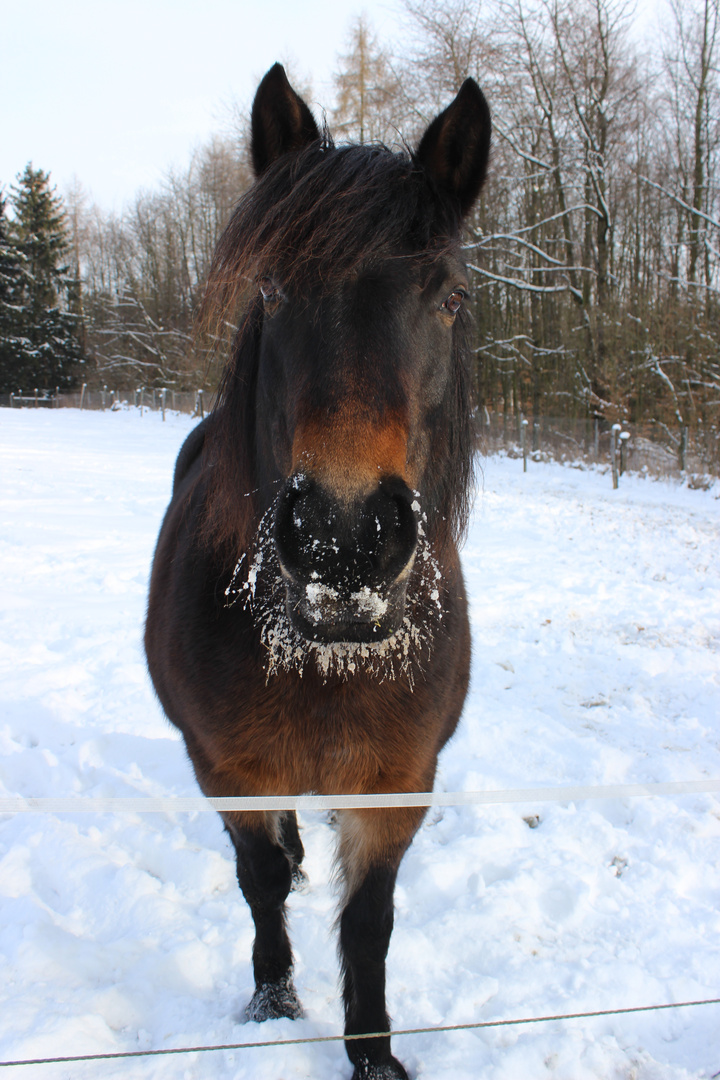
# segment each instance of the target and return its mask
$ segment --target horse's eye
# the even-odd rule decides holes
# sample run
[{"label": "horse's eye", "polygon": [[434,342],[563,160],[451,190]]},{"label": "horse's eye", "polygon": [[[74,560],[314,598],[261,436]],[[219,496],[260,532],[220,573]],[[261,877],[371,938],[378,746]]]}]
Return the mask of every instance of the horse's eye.
[{"label": "horse's eye", "polygon": [[467,295],[464,291],[458,290],[454,290],[444,302],[442,306],[452,314],[456,314],[460,309]]},{"label": "horse's eye", "polygon": [[262,297],[264,301],[269,302],[276,300],[280,298],[280,292],[278,288],[271,278],[265,277],[260,279],[259,284]]}]

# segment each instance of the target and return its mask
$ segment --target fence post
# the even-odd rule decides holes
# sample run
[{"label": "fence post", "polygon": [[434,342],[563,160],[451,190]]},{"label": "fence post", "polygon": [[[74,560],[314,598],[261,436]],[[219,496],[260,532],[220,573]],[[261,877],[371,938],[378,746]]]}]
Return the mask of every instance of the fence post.
[{"label": "fence post", "polygon": [[680,441],[678,451],[678,458],[680,471],[684,472],[686,468],[686,457],[687,445],[688,429],[686,425],[681,428]]},{"label": "fence post", "polygon": [[105,384],[101,392],[102,409],[104,410],[106,406],[106,397],[107,387]]},{"label": "fence post", "polygon": [[165,415],[167,388],[162,388],[161,393],[161,401],[162,421],[165,422]]},{"label": "fence post", "polygon": [[521,416],[521,445],[523,461],[523,472],[527,473],[527,457],[528,453],[527,436],[528,420]]},{"label": "fence post", "polygon": [[87,385],[88,384],[84,383],[82,385],[81,393],[80,406],[80,410],[82,410],[84,406],[84,402]]},{"label": "fence post", "polygon": [[55,391],[54,407],[59,409],[59,388],[60,387],[56,386]]},{"label": "fence post", "polygon": [[203,393],[203,389],[197,389],[197,398],[196,411],[199,413],[201,420],[204,419],[204,412]]},{"label": "fence post", "polygon": [[626,431],[622,431],[619,437],[620,441],[620,467],[619,472],[620,476],[624,475],[625,468],[626,464],[625,457],[627,444],[630,438],[630,433]]},{"label": "fence post", "polygon": [[14,408],[14,395],[11,391],[10,394],[10,408]]},{"label": "fence post", "polygon": [[611,431],[611,465],[612,471],[613,489],[617,489],[619,485],[618,478],[617,445],[618,433],[621,429],[621,424],[613,424]]}]

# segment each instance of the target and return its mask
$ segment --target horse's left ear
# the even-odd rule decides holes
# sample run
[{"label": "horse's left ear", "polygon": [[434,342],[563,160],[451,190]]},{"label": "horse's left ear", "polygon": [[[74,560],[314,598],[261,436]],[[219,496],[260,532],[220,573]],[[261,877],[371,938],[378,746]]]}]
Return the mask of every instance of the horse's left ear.
[{"label": "horse's left ear", "polygon": [[265,75],[257,90],[251,113],[251,151],[254,171],[257,178],[279,157],[290,152],[297,152],[320,137],[316,123],[307,105],[291,86],[282,65],[277,62]]},{"label": "horse's left ear", "polygon": [[468,214],[477,198],[485,178],[489,154],[491,135],[490,111],[482,91],[472,78],[467,78],[454,100],[428,127],[418,147],[416,158],[433,177],[439,189],[457,201],[462,218]]}]

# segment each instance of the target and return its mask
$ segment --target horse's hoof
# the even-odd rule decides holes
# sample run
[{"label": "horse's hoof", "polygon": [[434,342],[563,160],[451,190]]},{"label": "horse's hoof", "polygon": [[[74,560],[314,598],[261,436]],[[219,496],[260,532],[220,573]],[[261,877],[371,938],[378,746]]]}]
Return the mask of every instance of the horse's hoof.
[{"label": "horse's hoof", "polygon": [[260,1023],[270,1019],[288,1018],[294,1020],[303,1016],[303,1010],[292,980],[288,978],[272,983],[266,983],[256,988],[251,1000],[247,1006],[245,1012],[248,1021]]},{"label": "horse's hoof", "polygon": [[357,1065],[353,1074],[352,1080],[409,1080],[408,1074],[403,1066],[396,1058],[392,1057],[389,1062],[381,1064],[373,1064],[367,1061]]}]

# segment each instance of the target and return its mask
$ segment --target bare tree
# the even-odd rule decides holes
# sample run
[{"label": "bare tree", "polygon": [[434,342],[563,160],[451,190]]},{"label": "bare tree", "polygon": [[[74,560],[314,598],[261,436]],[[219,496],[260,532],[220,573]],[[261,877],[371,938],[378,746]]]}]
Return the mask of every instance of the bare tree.
[{"label": "bare tree", "polygon": [[720,8],[717,0],[701,0],[694,4],[687,0],[670,0],[673,27],[665,37],[664,60],[669,83],[669,97],[673,120],[673,157],[681,187],[680,195],[688,215],[687,252],[687,282],[691,288],[698,283],[698,266],[704,273],[704,283],[711,286],[711,246],[707,241],[707,216],[716,208],[718,152],[720,145]]},{"label": "bare tree", "polygon": [[195,152],[186,171],[169,173],[161,190],[139,192],[120,217],[104,215],[95,208],[85,212],[81,260],[88,328],[88,346],[96,367],[96,380],[101,383],[111,379],[118,385],[159,385],[190,388],[205,384],[215,376],[208,370],[209,352],[194,336],[194,321],[214,247],[234,205],[251,180],[248,167],[234,142],[215,138]]}]

